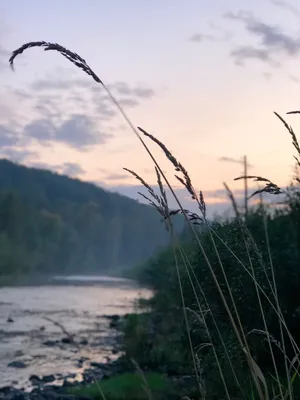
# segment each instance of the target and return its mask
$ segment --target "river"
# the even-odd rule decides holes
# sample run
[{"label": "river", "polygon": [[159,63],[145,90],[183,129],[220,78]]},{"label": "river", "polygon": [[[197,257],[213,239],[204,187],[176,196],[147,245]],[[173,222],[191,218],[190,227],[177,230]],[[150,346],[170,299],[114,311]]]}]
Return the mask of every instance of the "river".
[{"label": "river", "polygon": [[[28,384],[28,378],[32,375],[48,375],[71,374],[74,378],[90,365],[90,361],[103,362],[108,357],[112,359],[117,356],[114,350],[114,346],[117,340],[117,333],[109,328],[109,320],[104,316],[115,315],[122,315],[131,312],[135,309],[135,300],[141,297],[149,297],[150,292],[139,288],[131,281],[114,278],[102,277],[85,277],[57,277],[49,284],[41,286],[5,287],[0,289],[0,387],[7,385],[26,388]],[[60,324],[82,344],[79,351],[75,346],[62,340],[67,337],[63,332]],[[12,361],[14,366],[8,366]]]}]

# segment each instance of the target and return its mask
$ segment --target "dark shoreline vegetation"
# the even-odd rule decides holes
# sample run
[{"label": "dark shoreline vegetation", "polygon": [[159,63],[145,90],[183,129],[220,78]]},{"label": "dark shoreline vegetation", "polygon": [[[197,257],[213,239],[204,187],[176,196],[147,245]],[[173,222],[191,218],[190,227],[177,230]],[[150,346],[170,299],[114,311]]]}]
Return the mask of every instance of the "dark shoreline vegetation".
[{"label": "dark shoreline vegetation", "polygon": [[[300,204],[299,177],[295,177],[294,184],[284,191],[270,180],[260,176],[242,177],[236,179],[253,179],[261,186],[254,194],[259,202],[246,213],[239,207],[230,189],[225,185],[234,210],[232,218],[220,221],[209,222],[206,213],[205,195],[195,190],[187,170],[158,139],[141,128],[136,129],[103,82],[80,56],[57,44],[45,42],[30,42],[14,51],[10,60],[12,67],[15,58],[30,47],[41,47],[48,51],[57,51],[99,84],[114,103],[152,160],[155,168],[159,190],[158,194],[134,171],[126,169],[144,185],[148,193],[144,195],[163,220],[172,240],[170,245],[132,273],[140,283],[153,289],[154,295],[151,300],[142,302],[143,313],[129,315],[119,327],[124,332],[123,345],[124,355],[120,360],[123,374],[85,387],[72,388],[71,392],[93,398],[112,400],[173,399],[240,399],[300,399],[300,335],[300,273]],[[144,140],[155,142],[175,169],[177,179],[185,188],[198,208],[198,215],[183,208],[167,178]],[[282,117],[275,113],[288,131],[297,154],[295,167],[300,168],[300,149],[295,133]],[[173,221],[178,214],[182,214],[186,222],[186,232],[183,239],[178,237]],[[280,196],[280,206],[264,204],[264,194]],[[169,210],[165,185],[178,203],[178,210]]]}]

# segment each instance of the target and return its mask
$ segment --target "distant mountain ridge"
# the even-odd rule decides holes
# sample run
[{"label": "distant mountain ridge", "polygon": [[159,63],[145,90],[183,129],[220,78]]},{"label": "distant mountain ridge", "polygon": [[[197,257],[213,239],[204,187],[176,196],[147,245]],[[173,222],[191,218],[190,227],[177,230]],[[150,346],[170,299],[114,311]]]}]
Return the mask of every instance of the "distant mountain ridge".
[{"label": "distant mountain ridge", "polygon": [[[156,211],[151,207],[116,193],[109,192],[95,185],[49,171],[22,166],[1,158],[0,163],[0,274],[6,274],[12,270],[22,273],[30,272],[47,273],[88,273],[111,272],[115,269],[131,266],[144,261],[160,248],[168,244],[169,236]],[[177,231],[182,229],[181,219],[175,221]]]}]

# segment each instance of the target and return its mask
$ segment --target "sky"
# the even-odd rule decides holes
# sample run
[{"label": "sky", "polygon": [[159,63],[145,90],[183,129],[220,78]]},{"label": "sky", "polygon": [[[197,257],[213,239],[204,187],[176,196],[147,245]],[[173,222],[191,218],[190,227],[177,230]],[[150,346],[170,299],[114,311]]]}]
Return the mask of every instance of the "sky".
[{"label": "sky", "polygon": [[[297,130],[300,124],[300,116],[284,114],[300,107],[300,4],[295,0],[230,0],[226,1],[176,0],[64,0],[40,1],[1,0],[0,5],[0,156],[25,165],[48,169],[94,183],[104,188],[138,199],[139,183],[122,168],[133,169],[150,184],[156,186],[156,176],[151,160],[101,86],[59,54],[31,48],[16,58],[14,73],[8,63],[11,52],[26,42],[39,41],[56,42],[81,55],[111,91],[124,109],[134,126],[140,126],[163,142],[188,171],[195,187],[203,192],[210,215],[223,212],[229,207],[223,183],[227,183],[239,199],[243,196],[242,182],[232,180],[243,173],[242,160],[246,154],[249,164],[249,174],[264,176],[281,186],[287,185],[293,176],[294,152],[289,135],[273,112],[278,112]],[[186,207],[194,208],[191,199],[174,176],[174,169],[157,145],[145,139]]]}]

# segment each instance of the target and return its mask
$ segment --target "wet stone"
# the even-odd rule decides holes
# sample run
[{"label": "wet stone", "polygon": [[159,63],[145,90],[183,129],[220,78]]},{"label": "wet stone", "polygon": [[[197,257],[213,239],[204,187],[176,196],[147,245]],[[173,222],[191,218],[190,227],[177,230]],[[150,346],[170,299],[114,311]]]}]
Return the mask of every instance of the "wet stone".
[{"label": "wet stone", "polygon": [[43,382],[46,383],[50,383],[55,381],[56,379],[54,375],[46,375],[48,376],[43,376],[42,379]]},{"label": "wet stone", "polygon": [[7,366],[11,368],[15,368],[20,369],[26,368],[28,366],[22,361],[17,360],[10,362]]},{"label": "wet stone", "polygon": [[57,345],[58,343],[57,341],[53,340],[46,340],[46,341],[42,343],[46,346],[47,346],[51,347]]}]

